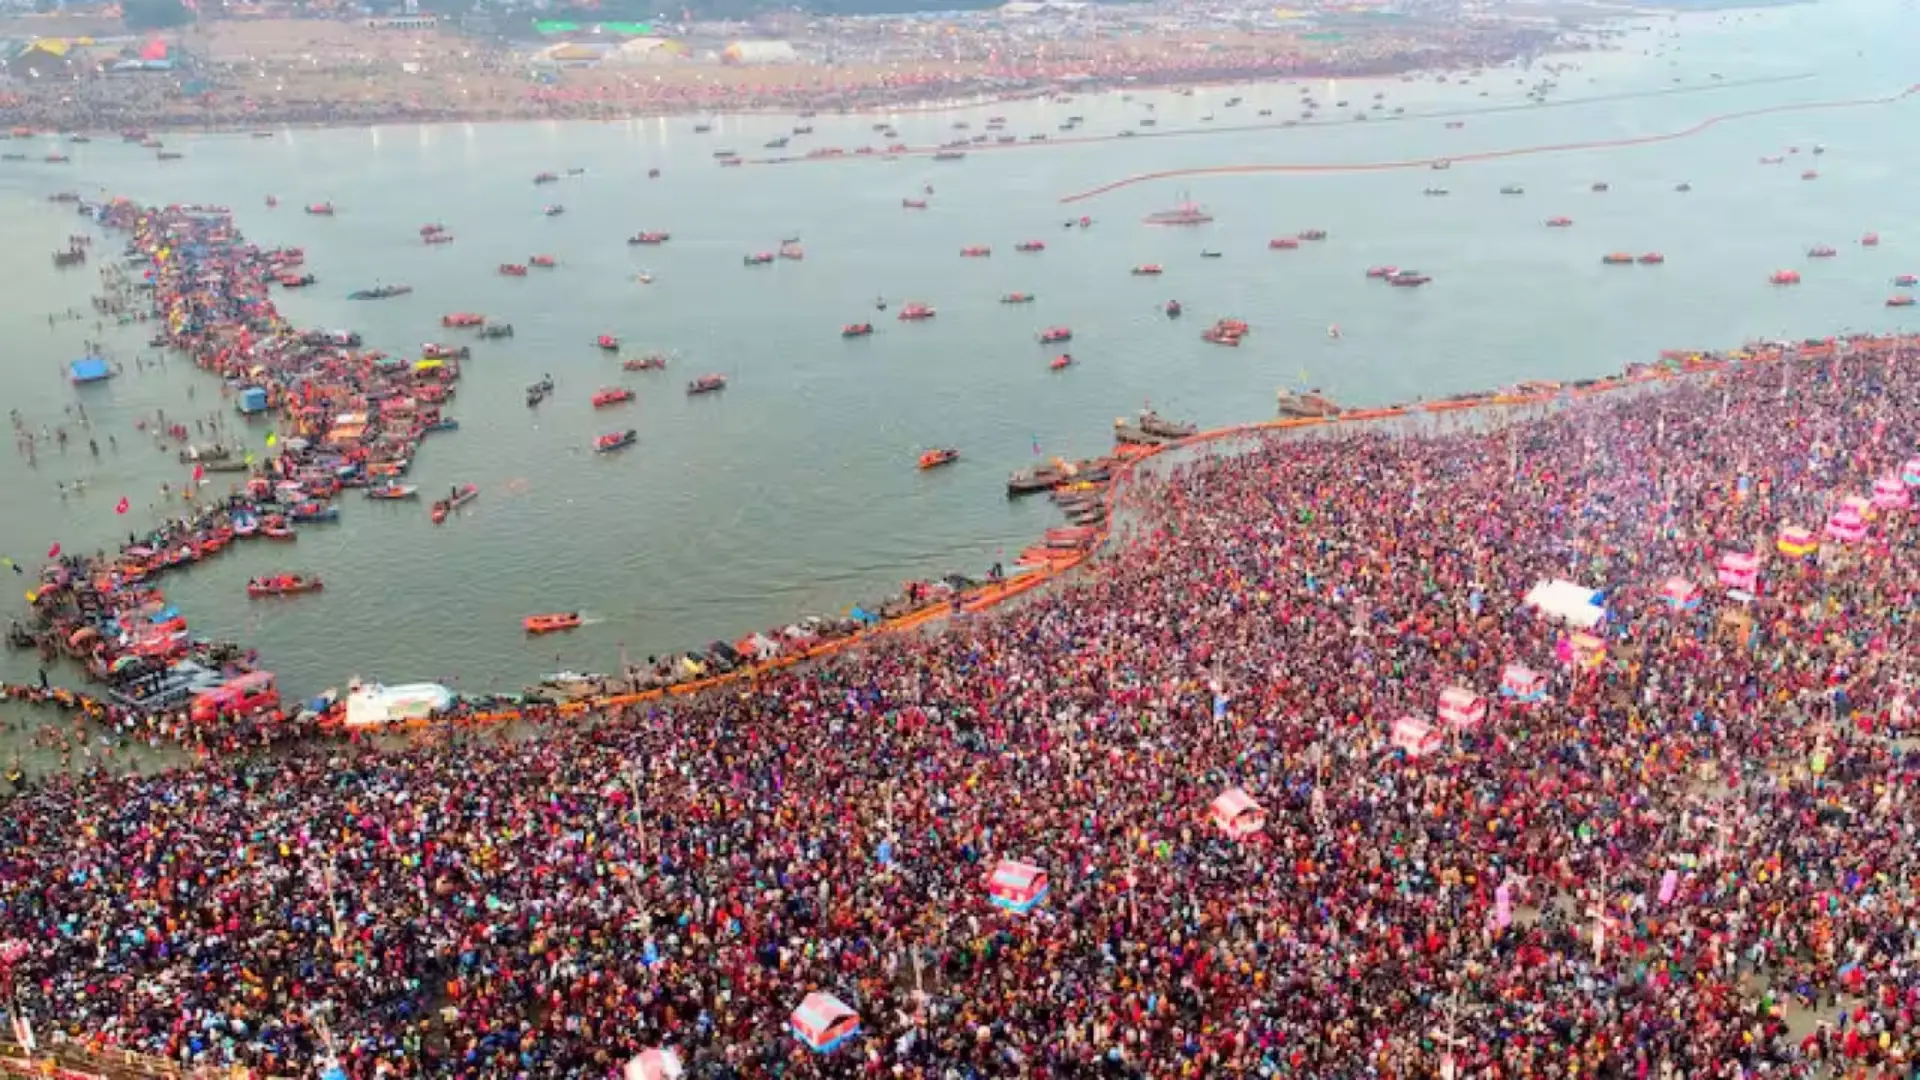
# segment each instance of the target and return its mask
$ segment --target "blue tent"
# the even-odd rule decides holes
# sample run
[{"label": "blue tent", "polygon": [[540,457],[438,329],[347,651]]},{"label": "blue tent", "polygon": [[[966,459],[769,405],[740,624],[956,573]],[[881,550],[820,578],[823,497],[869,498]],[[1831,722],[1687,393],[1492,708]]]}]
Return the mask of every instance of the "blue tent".
[{"label": "blue tent", "polygon": [[111,377],[113,373],[107,362],[102,358],[95,355],[69,362],[70,378],[73,383],[80,384],[103,381]]}]

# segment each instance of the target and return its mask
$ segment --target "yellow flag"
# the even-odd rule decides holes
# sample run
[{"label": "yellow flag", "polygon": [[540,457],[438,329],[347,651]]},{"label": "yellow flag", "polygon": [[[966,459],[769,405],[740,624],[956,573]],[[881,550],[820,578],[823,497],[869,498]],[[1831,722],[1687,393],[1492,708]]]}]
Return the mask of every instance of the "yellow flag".
[{"label": "yellow flag", "polygon": [[266,435],[266,445],[273,446],[277,444],[277,434],[271,432]]}]

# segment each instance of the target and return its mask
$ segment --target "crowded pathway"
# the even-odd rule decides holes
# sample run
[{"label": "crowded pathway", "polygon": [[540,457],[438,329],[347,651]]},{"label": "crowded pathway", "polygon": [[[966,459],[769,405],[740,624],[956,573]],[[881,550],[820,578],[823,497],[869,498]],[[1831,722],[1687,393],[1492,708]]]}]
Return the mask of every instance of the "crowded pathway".
[{"label": "crowded pathway", "polygon": [[[261,1075],[316,1075],[330,1040],[351,1077],[611,1076],[641,1049],[669,1046],[701,1077],[1434,1077],[1536,1077],[1911,1076],[1920,978],[1907,673],[1918,554],[1902,476],[1920,419],[1920,371],[1890,350],[1861,349],[1673,381],[1656,392],[1569,401],[1502,431],[1272,440],[1137,477],[1123,492],[1133,541],[1075,584],[931,635],[894,639],[828,663],[511,742],[486,735],[388,753],[334,743],[141,778],[53,777],[0,812],[0,943],[14,943],[13,989],[35,1024],[182,1061],[247,1064]],[[1490,715],[1412,753],[1388,742],[1396,719],[1434,713],[1449,686],[1494,700]],[[831,992],[860,1015],[860,1034],[817,1055],[787,1029],[788,1014],[812,991]],[[1607,618],[1585,638],[1520,601],[1537,582],[1564,578],[1603,592]],[[1009,857],[1047,871],[1052,891],[1026,916],[988,903],[987,876]],[[1265,831],[1232,840],[1207,812],[1232,787],[1265,808]],[[1822,535],[1843,498],[1877,491],[1889,508],[1860,515],[1857,542]],[[1758,555],[1757,579],[1737,595],[1716,580],[1726,554]],[[1516,663],[1544,674],[1544,702],[1499,696]],[[1786,526],[1811,529],[1818,554],[1783,553]]]}]

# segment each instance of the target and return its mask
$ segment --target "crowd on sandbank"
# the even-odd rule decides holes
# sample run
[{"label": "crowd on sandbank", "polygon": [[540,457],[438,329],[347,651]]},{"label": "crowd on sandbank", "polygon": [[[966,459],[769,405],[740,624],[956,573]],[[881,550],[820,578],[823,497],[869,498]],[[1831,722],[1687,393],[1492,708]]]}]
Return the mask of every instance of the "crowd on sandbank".
[{"label": "crowd on sandbank", "polygon": [[[320,747],[144,777],[57,778],[0,813],[0,930],[20,1007],[39,1025],[184,1062],[244,1064],[266,1075],[314,1075],[333,1052],[349,1077],[610,1076],[642,1049],[672,1047],[692,1077],[1715,1077],[1908,1077],[1920,1051],[1920,875],[1912,841],[1911,605],[1920,562],[1911,498],[1920,380],[1905,343],[1862,341],[1738,362],[1646,393],[1579,398],[1496,432],[1282,439],[1138,476],[1124,497],[1137,539],[1081,580],[1023,604],[724,691],[617,713],[535,738],[374,753]],[[860,1032],[827,1054],[796,1040],[788,1019],[816,991],[857,1013]],[[1558,578],[1592,591],[1605,616],[1582,631],[1522,604],[1535,585]],[[1051,888],[1025,916],[990,903],[988,877],[1005,859],[1040,868]],[[1496,702],[1487,716],[1407,741],[1398,720],[1432,716],[1450,688]]]}]

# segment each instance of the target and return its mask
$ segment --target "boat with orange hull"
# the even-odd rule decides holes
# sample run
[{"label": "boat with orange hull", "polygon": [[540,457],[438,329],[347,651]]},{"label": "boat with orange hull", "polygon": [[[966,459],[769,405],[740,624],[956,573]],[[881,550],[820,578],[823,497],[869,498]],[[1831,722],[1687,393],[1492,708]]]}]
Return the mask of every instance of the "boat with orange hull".
[{"label": "boat with orange hull", "polygon": [[1243,321],[1223,318],[1219,320],[1212,326],[1202,331],[1201,336],[1204,341],[1216,344],[1237,347],[1249,332],[1248,324]]},{"label": "boat with orange hull", "polygon": [[1052,327],[1039,332],[1038,341],[1043,344],[1059,343],[1071,340],[1072,332],[1070,328],[1064,327]]},{"label": "boat with orange hull", "polygon": [[416,496],[418,490],[416,486],[390,483],[367,488],[364,496],[369,499],[390,501],[408,499]]},{"label": "boat with orange hull", "polygon": [[1798,285],[1801,281],[1801,276],[1797,271],[1786,269],[1774,271],[1769,279],[1770,283],[1776,285]]},{"label": "boat with orange hull", "polygon": [[596,453],[603,454],[613,453],[633,446],[637,441],[637,429],[627,429],[623,431],[607,433],[597,437],[594,442],[593,448]]},{"label": "boat with orange hull", "polygon": [[430,511],[430,519],[435,524],[442,524],[451,512],[473,501],[480,494],[477,485],[469,483],[456,487],[447,498],[439,499],[434,502]]},{"label": "boat with orange hull", "polygon": [[934,318],[937,312],[932,306],[918,302],[909,302],[902,307],[897,317],[900,321],[921,321]]},{"label": "boat with orange hull", "polygon": [[620,339],[614,335],[602,334],[595,339],[595,346],[603,351],[617,351],[620,347]]},{"label": "boat with orange hull", "polygon": [[852,338],[870,336],[874,331],[873,325],[867,322],[844,325],[840,334],[844,338]]},{"label": "boat with orange hull", "polygon": [[528,261],[528,266],[539,268],[554,268],[556,265],[556,260],[554,256],[550,255],[539,254],[531,256]]},{"label": "boat with orange hull", "polygon": [[636,396],[633,390],[623,387],[610,387],[598,390],[591,398],[593,407],[598,408],[608,407],[632,401]]},{"label": "boat with orange hull", "polygon": [[943,466],[953,463],[959,459],[959,451],[954,448],[937,448],[925,452],[918,457],[917,467],[922,470],[926,470]]},{"label": "boat with orange hull", "polygon": [[444,315],[441,321],[442,327],[453,328],[475,328],[485,324],[485,315],[463,312]]},{"label": "boat with orange hull", "polygon": [[296,574],[279,574],[252,578],[247,585],[247,594],[253,598],[287,596],[319,591],[324,587],[320,578]]},{"label": "boat with orange hull", "polygon": [[1050,370],[1057,371],[1063,370],[1073,365],[1074,359],[1071,354],[1061,354],[1053,359],[1049,364]]},{"label": "boat with orange hull", "polygon": [[1911,294],[1894,294],[1886,300],[1885,307],[1902,308],[1915,306],[1916,300],[1915,296]]},{"label": "boat with orange hull", "polygon": [[1612,252],[1602,256],[1601,262],[1606,265],[1632,265],[1635,260],[1631,253],[1623,252]]},{"label": "boat with orange hull", "polygon": [[532,615],[523,618],[523,628],[528,634],[538,635],[575,629],[583,624],[582,616],[573,612]]}]

